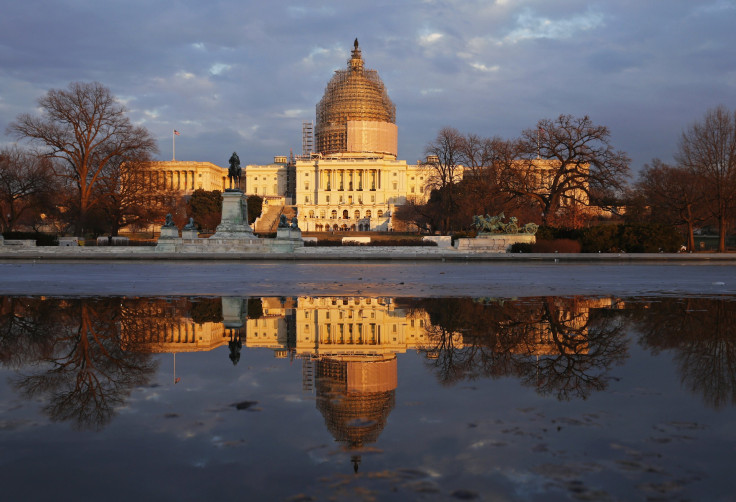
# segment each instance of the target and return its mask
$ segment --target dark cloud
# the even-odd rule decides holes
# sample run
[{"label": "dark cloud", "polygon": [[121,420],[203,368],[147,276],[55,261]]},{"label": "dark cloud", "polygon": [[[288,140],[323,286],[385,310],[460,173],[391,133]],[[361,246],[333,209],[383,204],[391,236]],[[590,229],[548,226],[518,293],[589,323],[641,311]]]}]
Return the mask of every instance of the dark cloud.
[{"label": "dark cloud", "polygon": [[0,134],[17,114],[34,110],[36,100],[48,89],[66,87],[70,81],[101,81],[126,103],[132,120],[147,126],[158,139],[163,160],[171,157],[171,130],[178,128],[177,158],[212,161],[221,165],[234,149],[247,164],[269,162],[273,156],[301,150],[301,121],[314,119],[315,106],[334,70],[345,66],[354,37],[359,38],[367,66],[378,70],[397,106],[400,156],[412,163],[422,156],[424,146],[443,125],[483,135],[515,136],[538,120],[563,113],[586,114],[612,129],[614,144],[632,155],[634,169],[655,157],[671,160],[681,130],[717,103],[736,108],[733,98],[736,83],[735,2],[674,0],[663,3],[629,1],[593,3],[581,0],[542,1],[428,0],[421,2],[262,2],[233,0],[152,2],[145,0],[94,2],[85,0],[5,2],[0,20]]}]

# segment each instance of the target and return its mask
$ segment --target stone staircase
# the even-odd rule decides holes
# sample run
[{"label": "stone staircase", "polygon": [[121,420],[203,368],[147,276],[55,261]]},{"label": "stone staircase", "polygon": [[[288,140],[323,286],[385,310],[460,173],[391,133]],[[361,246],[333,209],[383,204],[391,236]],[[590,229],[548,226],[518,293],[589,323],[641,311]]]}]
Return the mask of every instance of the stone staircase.
[{"label": "stone staircase", "polygon": [[269,205],[259,218],[254,223],[254,232],[263,234],[268,233],[276,233],[281,214],[285,215],[289,224],[296,213],[296,208],[293,206],[289,206]]},{"label": "stone staircase", "polygon": [[277,205],[264,206],[264,210],[254,223],[253,228],[254,232],[259,233],[263,233],[276,232],[280,215],[283,209],[283,206]]}]

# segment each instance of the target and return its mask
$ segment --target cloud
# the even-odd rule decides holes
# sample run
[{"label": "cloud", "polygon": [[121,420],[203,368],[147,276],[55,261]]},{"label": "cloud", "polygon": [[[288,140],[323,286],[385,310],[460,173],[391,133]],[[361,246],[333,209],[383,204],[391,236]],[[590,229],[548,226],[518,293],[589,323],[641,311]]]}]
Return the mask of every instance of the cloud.
[{"label": "cloud", "polygon": [[490,67],[489,67],[484,64],[476,62],[470,64],[470,66],[477,70],[484,72],[496,72],[500,69],[500,65],[494,65]]},{"label": "cloud", "polygon": [[437,32],[431,32],[433,33],[428,33],[419,36],[419,43],[424,46],[432,45],[441,40],[445,36],[441,33]]},{"label": "cloud", "polygon": [[502,41],[514,44],[525,40],[542,38],[551,39],[568,39],[575,36],[582,31],[589,31],[599,27],[604,23],[604,17],[601,13],[590,11],[563,19],[554,20],[550,18],[536,15],[529,9],[525,9],[517,18],[517,27],[510,32]]}]

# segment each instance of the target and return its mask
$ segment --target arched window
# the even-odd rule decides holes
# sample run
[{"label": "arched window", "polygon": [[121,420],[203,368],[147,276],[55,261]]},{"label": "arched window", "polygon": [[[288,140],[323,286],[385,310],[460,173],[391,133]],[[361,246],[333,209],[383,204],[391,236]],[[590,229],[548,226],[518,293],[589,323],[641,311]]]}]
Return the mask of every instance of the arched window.
[{"label": "arched window", "polygon": [[356,225],[354,224],[352,225],[351,225],[350,229],[351,231],[355,231],[356,229]]},{"label": "arched window", "polygon": [[348,219],[349,217],[349,215],[348,210],[343,210],[342,217],[344,219]]},{"label": "arched window", "polygon": [[309,218],[314,218],[315,216],[315,214],[313,210],[310,210],[309,214]]},{"label": "arched window", "polygon": [[336,210],[332,210],[331,213],[331,219],[337,219],[337,212]]},{"label": "arched window", "polygon": [[340,230],[339,229],[337,224],[334,224],[333,226],[333,230],[336,231]]},{"label": "arched window", "polygon": [[354,218],[356,219],[360,219],[360,212],[359,210],[355,210],[354,214]]},{"label": "arched window", "polygon": [[371,210],[367,210],[365,214],[366,219],[367,218],[371,218]]},{"label": "arched window", "polygon": [[379,217],[379,218],[383,216],[383,212],[382,210],[378,210],[377,213],[377,217]]}]

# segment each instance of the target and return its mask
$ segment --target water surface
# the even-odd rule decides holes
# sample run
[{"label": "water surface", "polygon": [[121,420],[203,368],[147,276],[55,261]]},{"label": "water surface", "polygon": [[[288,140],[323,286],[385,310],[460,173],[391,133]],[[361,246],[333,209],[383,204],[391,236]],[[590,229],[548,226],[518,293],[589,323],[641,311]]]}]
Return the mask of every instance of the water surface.
[{"label": "water surface", "polygon": [[731,462],[736,452],[736,296],[559,296],[511,298],[410,298],[350,296],[214,297],[0,296],[0,478],[5,500],[95,499],[190,500],[237,498],[258,500],[731,500],[734,488]]}]

